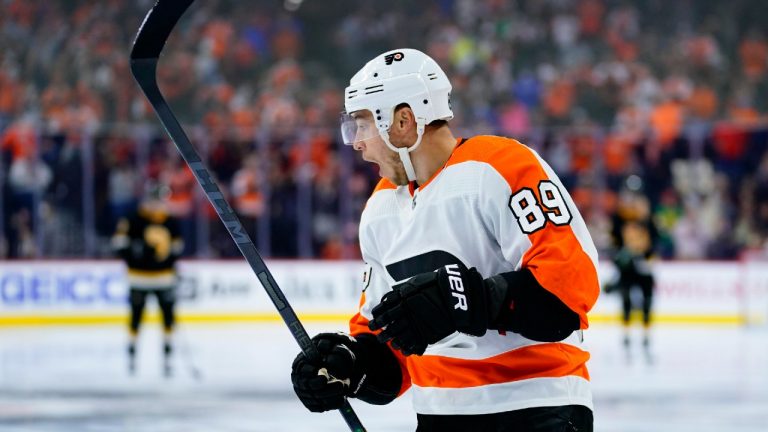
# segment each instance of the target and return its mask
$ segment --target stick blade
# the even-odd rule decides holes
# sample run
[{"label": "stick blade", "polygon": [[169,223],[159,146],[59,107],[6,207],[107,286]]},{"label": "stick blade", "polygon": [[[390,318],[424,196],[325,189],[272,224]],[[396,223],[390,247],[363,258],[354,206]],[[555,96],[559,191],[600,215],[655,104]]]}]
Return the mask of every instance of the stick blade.
[{"label": "stick blade", "polygon": [[157,0],[154,6],[147,14],[136,35],[130,56],[131,60],[153,58],[158,58],[170,33],[180,18],[194,0]]}]

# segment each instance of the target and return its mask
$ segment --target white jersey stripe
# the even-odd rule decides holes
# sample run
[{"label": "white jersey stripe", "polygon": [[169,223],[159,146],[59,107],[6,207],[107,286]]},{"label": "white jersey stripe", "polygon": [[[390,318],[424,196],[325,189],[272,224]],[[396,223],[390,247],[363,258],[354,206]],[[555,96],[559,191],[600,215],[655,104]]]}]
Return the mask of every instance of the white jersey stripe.
[{"label": "white jersey stripe", "polygon": [[451,406],[451,414],[461,415],[474,414],[483,414],[544,406],[583,405],[593,409],[591,389],[588,381],[580,377],[568,376],[555,378],[535,378],[519,381],[465,388],[446,388],[413,386],[413,405],[416,412],[422,414],[446,414],[445,406]]}]

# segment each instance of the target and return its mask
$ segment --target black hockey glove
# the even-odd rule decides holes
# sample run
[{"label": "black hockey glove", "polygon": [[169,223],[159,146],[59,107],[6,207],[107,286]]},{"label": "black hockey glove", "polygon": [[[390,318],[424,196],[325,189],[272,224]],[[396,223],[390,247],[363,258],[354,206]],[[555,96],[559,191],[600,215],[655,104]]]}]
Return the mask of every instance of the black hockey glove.
[{"label": "black hockey glove", "polygon": [[372,404],[387,404],[396,398],[402,383],[402,377],[400,367],[393,353],[386,345],[379,343],[373,334],[363,334],[355,337],[342,333],[321,333],[311,339],[320,353],[320,359],[316,362],[310,362],[302,352],[293,361],[291,377],[295,392],[304,405],[312,412],[321,412],[341,408],[345,397],[355,397]]},{"label": "black hockey glove", "polygon": [[487,291],[482,277],[475,268],[467,269],[457,263],[442,267],[435,272],[422,273],[396,286],[382,298],[381,303],[372,309],[373,319],[368,325],[371,330],[383,329],[379,336],[380,341],[389,342],[405,355],[417,354],[422,355],[429,344],[435,343],[457,331],[475,336],[483,336],[489,327],[489,316],[487,304]]},{"label": "black hockey glove", "polygon": [[295,392],[306,408],[313,412],[321,412],[341,408],[345,397],[354,395],[365,375],[363,369],[362,360],[355,351],[358,344],[357,340],[349,335],[341,333],[320,333],[312,339],[320,354],[320,360],[316,363],[311,363],[302,352],[293,361],[291,377]]}]

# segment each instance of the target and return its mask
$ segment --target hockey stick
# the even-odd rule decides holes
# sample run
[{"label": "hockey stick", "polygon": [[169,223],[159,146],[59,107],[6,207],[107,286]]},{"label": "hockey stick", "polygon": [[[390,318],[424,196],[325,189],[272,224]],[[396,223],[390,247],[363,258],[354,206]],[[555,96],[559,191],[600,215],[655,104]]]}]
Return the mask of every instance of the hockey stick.
[{"label": "hockey stick", "polygon": [[[265,264],[235,213],[224,197],[159,90],[156,77],[157,62],[164,45],[174,26],[193,0],[158,0],[147,14],[137,34],[130,56],[132,74],[155,110],[161,122],[187,164],[231,236],[262,285],[303,352],[310,359],[318,359],[320,355],[304,328]],[[349,428],[354,432],[366,431],[347,400],[340,411]]]},{"label": "hockey stick", "polygon": [[182,328],[180,331],[177,324],[176,334],[178,335],[178,344],[179,352],[182,362],[185,364],[188,371],[192,378],[196,381],[203,381],[203,375],[197,366],[192,353],[191,344],[187,335],[186,329]]}]

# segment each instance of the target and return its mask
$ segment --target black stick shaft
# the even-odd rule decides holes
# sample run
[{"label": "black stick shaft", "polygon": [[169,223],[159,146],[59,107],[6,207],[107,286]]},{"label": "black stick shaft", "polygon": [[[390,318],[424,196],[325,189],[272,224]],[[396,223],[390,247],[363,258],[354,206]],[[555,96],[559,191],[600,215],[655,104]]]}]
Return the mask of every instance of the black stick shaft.
[{"label": "black stick shaft", "polygon": [[[148,13],[137,35],[131,54],[131,70],[136,80],[152,105],[165,129],[189,167],[229,233],[262,285],[303,352],[310,359],[319,359],[319,354],[308,334],[271,274],[233,209],[227,201],[162,95],[157,84],[156,72],[159,55],[173,27],[193,0],[158,0],[154,7]],[[340,411],[347,424],[353,432],[361,432],[366,431],[347,400],[346,400]]]}]

